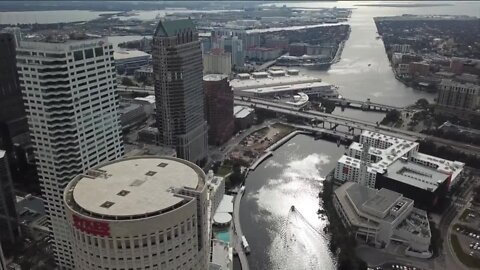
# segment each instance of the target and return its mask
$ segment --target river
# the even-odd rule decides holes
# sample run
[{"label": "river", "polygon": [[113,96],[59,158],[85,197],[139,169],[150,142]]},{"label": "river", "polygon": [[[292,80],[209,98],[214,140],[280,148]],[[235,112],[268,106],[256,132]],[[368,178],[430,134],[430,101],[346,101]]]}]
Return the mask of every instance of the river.
[{"label": "river", "polygon": [[[338,86],[341,94],[349,99],[365,100],[369,98],[374,102],[400,106],[412,104],[421,97],[433,101],[436,95],[423,92],[407,87],[395,79],[385,52],[383,43],[381,39],[377,39],[376,27],[373,18],[377,16],[392,16],[406,14],[438,14],[461,15],[480,16],[480,2],[441,2],[446,6],[409,7],[355,6],[363,4],[369,4],[396,3],[394,2],[352,2],[346,1],[333,3],[317,2],[302,2],[278,3],[277,5],[286,5],[290,7],[339,7],[354,8],[349,23],[351,27],[351,33],[343,51],[341,61],[335,64],[327,71],[313,71],[309,70],[303,71],[320,76],[323,80]],[[402,5],[414,4],[415,2],[402,2]],[[422,5],[432,3],[423,1]]]},{"label": "river", "polygon": [[[335,269],[334,260],[327,248],[328,240],[318,233],[326,223],[317,217],[318,203],[317,193],[321,190],[323,177],[335,166],[337,159],[344,153],[344,148],[325,141],[315,141],[310,136],[298,135],[274,152],[273,156],[260,165],[255,171],[251,172],[246,181],[246,195],[242,201],[241,212],[242,228],[251,246],[252,252],[249,256],[251,269],[276,269],[280,270],[295,269]],[[417,91],[405,86],[394,78],[381,40],[377,39],[376,28],[373,20],[374,16],[389,16],[407,14],[442,14],[480,16],[480,2],[442,2],[445,6],[406,7],[414,2],[401,2],[402,7],[382,6],[355,6],[362,4],[398,4],[398,2],[343,2],[289,2],[276,4],[304,8],[340,7],[355,8],[349,21],[352,31],[343,51],[342,58],[327,71],[303,70],[306,72],[320,77],[325,81],[337,85],[341,94],[347,98],[363,100],[369,98],[375,102],[401,106],[411,104],[420,98],[434,99],[435,95]],[[95,19],[101,12],[55,11],[43,12],[0,12],[0,23],[64,22]],[[376,121],[382,119],[382,114],[352,110],[342,111],[338,109],[333,113],[359,118],[363,120]],[[291,205],[295,205],[299,212],[303,214],[308,222],[289,212]],[[116,43],[137,38],[133,37],[114,37],[111,42]],[[145,15],[141,14],[135,15],[141,18],[154,16],[156,12],[146,11]],[[423,5],[433,2],[422,1]]]},{"label": "river", "polygon": [[[328,240],[325,239],[322,231],[327,221],[321,220],[316,213],[319,208],[318,194],[322,187],[322,182],[325,176],[336,164],[336,160],[342,155],[345,150],[344,146],[337,147],[336,143],[324,141],[316,141],[311,137],[304,135],[298,135],[276,150],[271,158],[259,165],[255,171],[250,172],[246,184],[246,192],[242,202],[240,213],[242,229],[251,247],[252,253],[248,256],[250,269],[319,269],[326,270],[335,269],[333,260],[328,250]],[[305,217],[306,221],[297,214],[291,213],[289,208],[293,205]]]}]

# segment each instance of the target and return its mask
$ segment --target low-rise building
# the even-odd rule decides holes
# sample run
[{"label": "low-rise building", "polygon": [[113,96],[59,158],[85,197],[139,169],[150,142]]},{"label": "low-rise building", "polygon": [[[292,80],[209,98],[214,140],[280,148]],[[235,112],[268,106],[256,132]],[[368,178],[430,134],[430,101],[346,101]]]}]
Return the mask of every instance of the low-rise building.
[{"label": "low-rise building", "polygon": [[42,198],[34,196],[29,194],[24,197],[16,196],[16,205],[18,220],[24,236],[27,236],[33,239],[37,240],[49,235],[51,233],[49,227],[49,221],[45,211],[44,202]]},{"label": "low-rise building", "polygon": [[153,84],[154,80],[153,73],[153,68],[150,66],[143,66],[134,71],[134,75],[135,79],[139,81],[143,81],[143,80],[148,83]]},{"label": "low-rise building", "polygon": [[151,60],[151,55],[142,51],[134,50],[126,50],[124,51],[115,51],[114,54],[115,66],[117,70],[117,73],[122,74],[133,74],[135,70],[145,66],[149,65]]},{"label": "low-rise building", "polygon": [[147,115],[145,110],[142,105],[134,103],[122,102],[121,102],[119,107],[120,121],[123,129],[127,129],[140,123],[146,120],[147,119]]},{"label": "low-rise building", "polygon": [[411,45],[407,44],[392,44],[390,47],[391,51],[394,52],[406,53],[411,51]]},{"label": "low-rise building", "polygon": [[251,108],[243,106],[235,106],[234,108],[235,124],[237,129],[245,129],[252,125],[254,122],[254,117],[255,117],[253,108]]},{"label": "low-rise building", "polygon": [[276,48],[256,47],[252,47],[247,49],[247,57],[251,60],[264,61],[268,61],[273,60],[279,57],[282,53],[282,49],[280,48]]},{"label": "low-rise building", "polygon": [[298,93],[304,93],[311,97],[338,98],[339,95],[336,89],[336,87],[331,84],[324,82],[319,78],[301,74],[298,73],[298,70],[270,70],[267,72],[258,72],[250,74],[239,74],[236,79],[231,80],[230,84],[235,94],[243,96],[268,97],[287,95],[298,95]]},{"label": "low-rise building", "polygon": [[137,104],[143,105],[142,106],[145,112],[148,117],[152,115],[155,111],[156,108],[155,97],[154,95],[147,95],[149,96],[133,98],[135,99],[132,101]]},{"label": "low-rise building", "polygon": [[306,47],[309,45],[306,43],[293,43],[289,45],[289,55],[292,56],[301,56],[306,54]]},{"label": "low-rise building", "polygon": [[[362,183],[372,188],[386,188],[401,193],[405,196],[414,200],[419,207],[429,209],[435,206],[459,180],[464,167],[464,163],[446,160],[418,152],[419,143],[370,131],[365,131],[361,134],[359,143],[355,142],[351,144],[346,154],[338,160],[334,173],[334,178],[341,183],[350,181]],[[364,151],[368,151],[368,155],[363,155]],[[363,176],[361,170],[365,166]],[[366,149],[365,144],[369,146]]]},{"label": "low-rise building", "polygon": [[373,245],[379,248],[384,248],[393,243],[404,244],[407,248],[404,253],[409,256],[424,258],[429,258],[432,254],[429,250],[431,235],[427,213],[414,207],[414,201],[396,192],[383,188],[379,190],[351,182],[347,182],[335,190],[334,195],[334,206],[345,226],[353,230],[355,237]]},{"label": "low-rise building", "polygon": [[430,67],[429,63],[425,62],[413,62],[409,63],[408,73],[412,76],[424,76],[429,74],[430,72]]},{"label": "low-rise building", "polygon": [[397,65],[396,70],[397,75],[402,76],[410,75],[409,74],[409,64],[406,64],[402,63]]}]

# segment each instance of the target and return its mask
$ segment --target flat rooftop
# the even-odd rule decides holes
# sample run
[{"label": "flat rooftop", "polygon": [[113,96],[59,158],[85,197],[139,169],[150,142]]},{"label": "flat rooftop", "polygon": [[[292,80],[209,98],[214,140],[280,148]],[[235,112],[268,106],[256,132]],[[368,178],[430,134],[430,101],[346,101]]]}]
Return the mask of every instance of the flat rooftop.
[{"label": "flat rooftop", "polygon": [[134,157],[112,162],[96,167],[85,174],[76,177],[70,188],[73,200],[82,209],[97,215],[115,217],[120,217],[146,215],[173,207],[186,199],[178,195],[176,191],[185,187],[195,190],[203,186],[204,182],[201,169],[195,165],[180,159],[165,157]]},{"label": "flat rooftop", "polygon": [[151,55],[142,51],[136,50],[127,50],[123,51],[115,51],[114,54],[114,59],[117,60],[122,60],[136,58],[140,58],[138,57],[145,58],[149,58]]},{"label": "flat rooftop", "polygon": [[228,76],[224,74],[207,74],[209,75],[205,75],[203,78],[204,81],[220,81],[225,79],[229,77]]},{"label": "flat rooftop", "polygon": [[251,114],[254,110],[254,109],[248,107],[242,106],[234,106],[234,116],[237,118],[244,118]]},{"label": "flat rooftop", "polygon": [[383,212],[387,211],[392,208],[397,201],[402,198],[402,194],[383,188],[382,188],[372,197],[366,201],[364,202],[363,207],[374,210],[374,211],[379,212]]},{"label": "flat rooftop", "polygon": [[417,187],[423,189],[432,191],[436,190],[440,183],[442,183],[450,176],[437,170],[429,167],[420,165],[416,163],[401,160],[397,160],[390,165],[386,174],[384,175],[387,177],[403,183]]},{"label": "flat rooftop", "polygon": [[[257,78],[244,73],[238,75],[239,79],[234,79],[230,81],[233,90],[237,91],[240,90],[245,90],[259,88],[263,88],[277,86],[291,85],[309,83],[318,83],[323,81],[319,78],[306,75],[291,75],[287,74],[283,76],[267,76],[270,74],[266,72],[261,72],[259,73],[253,73],[251,74],[257,76]],[[259,75],[266,77],[258,78]],[[326,86],[331,84],[325,83]]]}]

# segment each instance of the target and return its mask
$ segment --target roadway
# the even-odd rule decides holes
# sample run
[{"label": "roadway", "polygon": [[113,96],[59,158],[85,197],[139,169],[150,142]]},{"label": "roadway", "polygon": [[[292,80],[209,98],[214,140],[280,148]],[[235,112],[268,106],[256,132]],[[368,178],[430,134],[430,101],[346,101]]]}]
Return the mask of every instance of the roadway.
[{"label": "roadway", "polygon": [[[480,153],[480,147],[473,145],[463,143],[419,133],[381,125],[375,123],[347,117],[324,113],[312,110],[301,111],[297,108],[286,104],[282,104],[267,100],[262,99],[239,97],[241,96],[236,96],[234,101],[236,105],[253,106],[267,110],[275,111],[283,114],[292,115],[309,119],[314,119],[332,123],[338,125],[361,130],[367,130],[377,132],[381,132],[388,135],[405,138],[411,140],[429,140],[438,145],[449,146],[467,153],[476,154]],[[150,95],[154,94],[154,87],[127,87],[119,84],[116,89],[120,92],[133,92],[142,93]]]},{"label": "roadway", "polygon": [[430,140],[437,144],[441,145],[450,146],[469,153],[480,153],[480,147],[450,140],[431,136],[420,133],[386,126],[371,122],[348,117],[325,113],[312,110],[306,110],[302,111],[298,108],[286,104],[282,104],[272,101],[254,98],[236,97],[234,101],[235,105],[240,105],[258,108],[288,115],[317,120],[359,130],[367,130],[375,132],[380,132],[387,135],[393,136],[415,141],[418,140]]},{"label": "roadway", "polygon": [[387,110],[399,110],[399,111],[404,109],[406,108],[389,105],[372,102],[355,100],[342,98],[340,99],[328,99],[335,102],[341,105],[344,104],[357,104],[361,106],[364,105],[368,106],[373,107],[383,108]]},{"label": "roadway", "polygon": [[233,220],[234,218],[234,234],[233,243],[234,247],[237,252],[241,264],[242,270],[249,270],[249,267],[247,257],[245,253],[245,251],[242,244],[242,238],[243,234],[241,229],[240,218],[240,208],[241,200],[243,196],[244,192],[244,190],[240,189],[239,193],[235,196],[234,205]]}]

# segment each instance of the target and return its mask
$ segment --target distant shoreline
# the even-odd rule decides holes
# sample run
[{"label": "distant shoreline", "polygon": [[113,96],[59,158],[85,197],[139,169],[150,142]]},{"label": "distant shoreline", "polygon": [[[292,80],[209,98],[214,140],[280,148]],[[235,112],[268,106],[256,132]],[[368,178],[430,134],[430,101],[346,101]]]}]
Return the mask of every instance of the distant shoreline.
[{"label": "distant shoreline", "polygon": [[356,4],[353,6],[372,7],[428,7],[447,6],[454,6],[451,4],[442,3],[436,4],[424,4],[420,3],[416,4],[389,4],[385,3],[387,4]]}]

